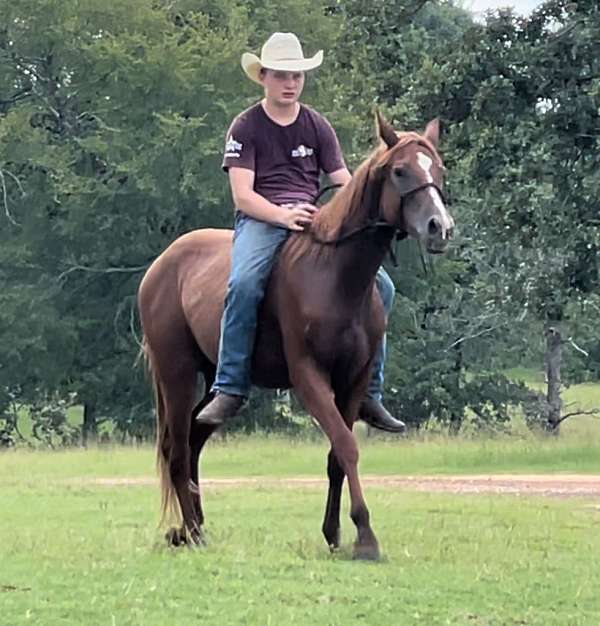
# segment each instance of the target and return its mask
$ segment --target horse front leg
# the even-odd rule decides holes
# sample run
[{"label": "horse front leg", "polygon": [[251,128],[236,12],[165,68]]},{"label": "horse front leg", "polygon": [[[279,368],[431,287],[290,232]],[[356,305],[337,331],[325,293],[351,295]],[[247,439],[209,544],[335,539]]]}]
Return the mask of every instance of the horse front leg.
[{"label": "horse front leg", "polygon": [[[354,558],[376,560],[380,557],[378,543],[370,524],[370,515],[363,495],[358,472],[358,446],[353,433],[346,423],[335,402],[334,395],[328,375],[311,359],[305,358],[287,360],[295,365],[290,368],[291,381],[306,410],[314,416],[331,442],[333,454],[337,460],[342,471],[348,477],[351,505],[350,516],[357,529],[357,539],[354,545]],[[333,466],[333,492],[328,500],[328,508],[331,512],[326,520],[335,519],[335,512],[337,507],[339,519],[339,499],[336,499],[337,490],[341,489],[340,472]],[[326,530],[335,532],[335,522]],[[331,535],[326,538],[330,541]]]},{"label": "horse front leg", "polygon": [[340,508],[342,487],[345,476],[344,472],[335,454],[333,448],[331,448],[328,457],[327,472],[329,480],[329,486],[322,531],[330,550],[333,551],[339,547],[340,543]]},{"label": "horse front leg", "polygon": [[[340,544],[340,510],[342,490],[345,474],[332,448],[328,455],[327,471],[329,482],[329,487],[322,531],[329,546],[332,551],[338,548]],[[357,417],[362,395],[361,388],[367,386],[369,371],[367,367],[361,377],[361,384],[354,385],[355,393],[350,393],[346,390],[335,390],[335,402],[347,427],[351,430]]]}]

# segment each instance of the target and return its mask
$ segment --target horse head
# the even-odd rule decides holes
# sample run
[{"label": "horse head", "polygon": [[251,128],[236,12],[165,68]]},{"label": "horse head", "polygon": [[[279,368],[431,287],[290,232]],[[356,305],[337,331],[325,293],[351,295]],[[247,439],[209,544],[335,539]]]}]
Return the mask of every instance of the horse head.
[{"label": "horse head", "polygon": [[371,211],[377,213],[376,218],[397,228],[399,233],[421,241],[429,252],[434,254],[443,253],[447,248],[454,229],[454,221],[447,208],[443,192],[443,181],[445,169],[441,158],[437,150],[439,137],[439,120],[430,121],[422,135],[414,132],[398,132],[377,112],[377,130],[382,143],[371,160],[368,176],[370,180],[374,204]]}]

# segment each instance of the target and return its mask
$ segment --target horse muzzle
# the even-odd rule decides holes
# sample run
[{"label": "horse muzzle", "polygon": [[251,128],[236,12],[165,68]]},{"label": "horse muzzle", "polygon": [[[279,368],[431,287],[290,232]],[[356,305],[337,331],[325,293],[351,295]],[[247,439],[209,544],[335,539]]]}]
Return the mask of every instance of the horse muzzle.
[{"label": "horse muzzle", "polygon": [[427,226],[427,233],[425,241],[427,251],[432,254],[441,254],[446,251],[453,234],[454,221],[448,214],[440,217],[436,216],[432,216],[429,220]]}]

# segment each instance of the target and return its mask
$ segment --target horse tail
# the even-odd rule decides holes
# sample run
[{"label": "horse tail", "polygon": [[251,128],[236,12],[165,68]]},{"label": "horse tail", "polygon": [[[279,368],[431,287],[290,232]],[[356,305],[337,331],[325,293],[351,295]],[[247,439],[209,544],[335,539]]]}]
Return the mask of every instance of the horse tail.
[{"label": "horse tail", "polygon": [[152,352],[144,335],[140,354],[143,354],[146,370],[152,381],[154,392],[156,417],[157,421],[156,460],[160,482],[161,496],[161,508],[160,525],[164,524],[169,517],[179,520],[181,516],[174,486],[172,482],[169,469],[170,451],[170,443],[169,430],[166,421],[164,400],[160,384],[158,373],[152,363]]}]

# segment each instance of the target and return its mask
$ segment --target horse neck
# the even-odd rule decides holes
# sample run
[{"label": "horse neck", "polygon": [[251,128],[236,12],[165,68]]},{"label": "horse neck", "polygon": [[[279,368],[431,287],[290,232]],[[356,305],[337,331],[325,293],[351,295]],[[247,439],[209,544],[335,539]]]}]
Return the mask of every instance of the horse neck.
[{"label": "horse neck", "polygon": [[[357,306],[371,293],[373,281],[378,270],[381,265],[390,246],[393,235],[392,229],[360,229],[372,219],[368,206],[356,206],[352,212],[345,212],[343,203],[351,199],[353,190],[345,187],[333,201],[321,208],[311,227],[317,239],[313,244],[322,254],[322,261],[327,267],[327,271],[333,274],[339,287],[335,293],[342,294],[345,300]],[[317,240],[340,243],[321,244]],[[353,236],[345,238],[349,233]]]},{"label": "horse neck", "polygon": [[327,240],[339,239],[368,222],[370,218],[370,198],[365,197],[364,184],[359,184],[354,176],[328,203],[321,207],[310,228],[320,239]]},{"label": "horse neck", "polygon": [[[375,154],[369,162],[365,162],[359,169],[348,184],[337,193],[332,200],[322,207],[313,221],[311,228],[317,241],[329,241],[322,253],[327,254],[327,262],[343,283],[343,293],[354,300],[362,298],[367,293],[391,243],[393,233],[391,229],[361,228],[377,220],[379,214],[380,190],[374,182],[370,170],[371,164],[375,158]],[[333,241],[340,241],[337,245]]]},{"label": "horse neck", "polygon": [[388,230],[366,232],[341,244],[337,249],[330,262],[332,266],[346,300],[359,304],[366,296],[370,296],[373,282],[389,248],[393,234]]}]

